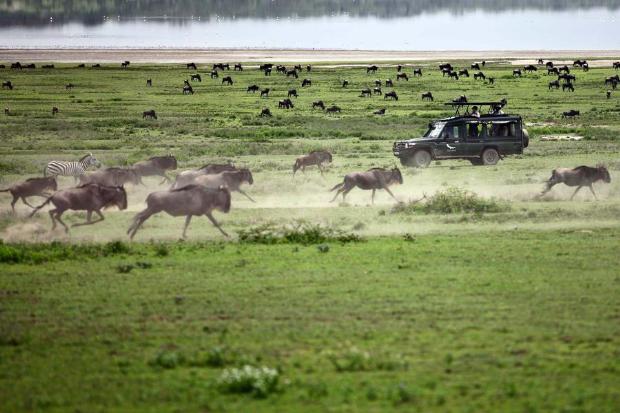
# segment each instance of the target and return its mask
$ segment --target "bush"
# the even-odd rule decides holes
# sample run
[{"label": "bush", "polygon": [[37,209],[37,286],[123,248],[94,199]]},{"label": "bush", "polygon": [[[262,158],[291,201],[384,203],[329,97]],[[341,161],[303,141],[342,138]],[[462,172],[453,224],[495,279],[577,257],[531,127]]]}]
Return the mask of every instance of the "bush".
[{"label": "bush", "polygon": [[277,391],[279,376],[279,372],[275,369],[264,367],[257,368],[246,364],[243,368],[233,368],[224,370],[218,381],[218,386],[221,391],[227,393],[249,393],[258,398],[264,398]]},{"label": "bush", "polygon": [[363,240],[357,235],[340,230],[302,222],[298,222],[292,226],[276,226],[275,224],[269,223],[238,232],[240,242],[245,243],[272,244],[278,244],[295,243],[305,245],[323,244],[330,241],[334,241],[343,243],[354,242],[359,242]]},{"label": "bush", "polygon": [[511,210],[509,205],[495,199],[485,199],[472,192],[455,187],[450,187],[445,190],[436,192],[434,195],[421,201],[412,201],[408,203],[402,203],[395,206],[392,211],[394,213],[411,213],[420,212],[429,214],[432,213],[449,214],[458,213],[477,213],[475,214],[505,212]]}]

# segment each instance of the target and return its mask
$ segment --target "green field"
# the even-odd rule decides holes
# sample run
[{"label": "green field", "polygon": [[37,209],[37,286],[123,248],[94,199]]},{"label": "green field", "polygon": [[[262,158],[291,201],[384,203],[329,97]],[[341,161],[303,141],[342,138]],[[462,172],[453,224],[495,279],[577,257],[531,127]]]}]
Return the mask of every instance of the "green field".
[{"label": "green field", "polygon": [[[224,239],[205,218],[194,218],[186,241],[179,241],[184,219],[160,215],[149,219],[130,245],[124,232],[148,193],[167,188],[154,179],[146,179],[147,187],[128,187],[129,211],[105,210],[106,222],[54,233],[45,210],[32,219],[23,204],[12,215],[7,194],[0,194],[0,398],[0,411],[85,411],[256,412],[268,411],[573,412],[617,412],[620,407],[620,186],[616,176],[620,168],[620,100],[615,92],[606,100],[603,79],[616,73],[610,67],[576,71],[576,92],[547,91],[548,76],[541,71],[514,80],[510,63],[496,60],[483,69],[496,85],[468,79],[453,81],[441,77],[434,61],[407,65],[424,69],[424,77],[397,82],[395,66],[381,67],[377,75],[366,75],[364,67],[318,64],[295,80],[276,73],[268,78],[249,64],[242,73],[231,72],[233,87],[209,78],[205,65],[189,72],[181,65],[105,65],[99,70],[58,63],[52,70],[0,70],[1,81],[11,80],[15,89],[0,91],[0,102],[10,113],[0,118],[0,187],[41,173],[49,159],[73,160],[90,151],[106,166],[127,165],[150,156],[171,153],[178,157],[180,170],[228,160],[253,170],[255,184],[246,188],[256,204],[235,193],[230,214],[214,213],[232,239]],[[463,94],[476,101],[508,98],[507,112],[522,114],[532,140],[523,155],[509,157],[493,167],[476,167],[465,161],[441,161],[424,170],[403,169],[404,185],[392,187],[401,205],[382,192],[370,206],[370,193],[354,189],[345,203],[331,203],[329,190],[348,172],[397,164],[391,152],[392,141],[421,135],[430,120],[451,115],[442,103]],[[608,166],[613,182],[595,185],[598,201],[585,189],[569,202],[573,189],[557,185],[546,197],[538,196],[553,168],[600,164]],[[323,178],[313,169],[292,178],[294,158],[318,147],[332,150],[335,159]],[[264,379],[261,384],[225,385],[222,377],[243,366],[276,368],[277,382]],[[359,97],[359,90],[392,77],[399,101]],[[455,193],[456,210],[406,205],[408,201]],[[332,117],[310,107],[316,99],[342,107],[342,114]],[[293,87],[300,93],[292,110],[279,110],[276,103]],[[191,72],[203,75],[192,96],[183,96],[180,89]],[[268,100],[245,91],[250,84],[273,89]],[[463,190],[474,197],[474,209],[461,209]],[[578,141],[540,141],[550,135],[583,137]],[[563,121],[561,111],[579,109],[581,117]],[[142,120],[141,112],[155,108],[159,120]],[[82,213],[65,213],[68,224],[84,220]],[[432,90],[436,102],[421,102],[420,93]],[[256,115],[266,106],[275,115],[267,120]],[[388,108],[385,117],[371,116],[374,109]],[[304,76],[313,79],[311,88],[300,88]],[[61,178],[60,187],[71,187],[73,179]],[[452,62],[462,68],[472,62]],[[61,111],[52,117],[52,105]]]}]

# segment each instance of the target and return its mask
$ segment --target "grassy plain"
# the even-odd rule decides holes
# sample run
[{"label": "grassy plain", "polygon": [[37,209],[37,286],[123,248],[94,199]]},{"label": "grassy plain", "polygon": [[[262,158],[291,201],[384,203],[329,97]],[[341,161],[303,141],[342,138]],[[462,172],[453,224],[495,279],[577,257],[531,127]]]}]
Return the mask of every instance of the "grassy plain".
[{"label": "grassy plain", "polygon": [[[146,188],[129,187],[129,212],[107,211],[104,224],[73,229],[71,234],[50,233],[47,213],[28,220],[24,205],[12,216],[6,195],[0,194],[0,318],[0,406],[2,411],[258,411],[616,412],[620,406],[619,317],[620,186],[615,176],[620,168],[620,102],[617,94],[606,100],[603,79],[615,73],[611,68],[577,72],[576,92],[547,91],[548,76],[540,72],[515,80],[508,62],[495,61],[483,71],[497,80],[494,86],[468,78],[453,82],[441,77],[434,61],[410,66],[424,69],[424,77],[396,83],[394,67],[382,67],[376,75],[367,75],[362,67],[319,64],[296,80],[274,73],[269,78],[249,66],[243,73],[227,72],[236,83],[229,87],[208,78],[207,70],[189,71],[180,65],[145,65],[78,69],[57,63],[55,70],[0,71],[1,79],[13,81],[14,91],[1,90],[0,99],[11,115],[0,118],[0,186],[40,173],[50,159],[73,159],[92,151],[106,166],[125,165],[157,154],[174,153],[182,170],[208,162],[229,160],[253,170],[255,184],[247,190],[258,202],[254,204],[235,194],[230,215],[215,214],[232,234],[269,223],[294,224],[300,220],[359,235],[363,242],[266,245],[223,240],[205,219],[194,219],[186,242],[177,242],[183,221],[162,215],[151,218],[131,245],[119,243],[134,213],[142,208],[146,194],[161,187],[154,178]],[[430,120],[452,114],[441,104],[461,94],[482,100],[508,98],[510,112],[522,114],[533,141],[522,156],[509,157],[494,167],[475,167],[464,161],[444,161],[424,170],[404,170],[405,185],[393,189],[403,202],[450,187],[464,188],[509,206],[500,212],[440,214],[394,212],[391,198],[379,193],[375,207],[369,205],[370,193],[353,191],[347,204],[331,203],[328,191],[346,172],[395,164],[390,147],[394,140],[418,136]],[[571,189],[559,187],[543,198],[536,197],[552,168],[601,162],[609,166],[613,182],[597,185],[598,203],[585,190],[570,202]],[[246,364],[279,368],[280,384],[266,399],[222,392],[218,380],[224,370]],[[291,178],[294,157],[314,148],[332,149],[335,161],[323,178],[315,171]],[[398,102],[357,96],[376,79],[394,78]],[[204,77],[193,96],[181,95],[182,80],[197,72]],[[342,115],[330,116],[311,108],[311,102],[320,99],[343,108]],[[277,102],[293,87],[300,93],[293,111],[277,110]],[[541,135],[583,135],[579,142],[541,142]],[[268,100],[245,92],[250,83],[273,89]],[[579,119],[561,120],[560,113],[571,108],[582,111]],[[158,112],[159,120],[142,120],[141,112],[152,108]],[[421,102],[420,93],[431,90],[436,102]],[[271,108],[274,118],[256,117],[263,106]],[[372,117],[370,112],[386,106],[386,117]],[[84,219],[80,214],[66,214],[68,224]],[[303,77],[312,78],[312,88],[300,89]],[[146,78],[153,78],[153,88],[145,87]]]}]

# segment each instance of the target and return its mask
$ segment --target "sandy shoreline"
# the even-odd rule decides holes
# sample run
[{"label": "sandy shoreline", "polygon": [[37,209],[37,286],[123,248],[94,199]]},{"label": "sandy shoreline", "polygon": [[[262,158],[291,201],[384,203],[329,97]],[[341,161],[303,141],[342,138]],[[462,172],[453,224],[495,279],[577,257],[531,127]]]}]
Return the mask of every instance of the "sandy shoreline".
[{"label": "sandy shoreline", "polygon": [[620,50],[573,50],[551,51],[540,50],[522,51],[379,51],[364,50],[251,49],[0,49],[0,62],[17,62],[115,63],[126,60],[138,63],[184,63],[191,62],[202,63],[225,62],[340,62],[377,63],[384,62],[441,61],[462,59],[469,60],[504,60],[520,62],[534,61],[540,58],[554,60],[582,57],[602,59],[598,62],[592,62],[591,66],[601,65],[608,66],[615,60],[620,60]]}]

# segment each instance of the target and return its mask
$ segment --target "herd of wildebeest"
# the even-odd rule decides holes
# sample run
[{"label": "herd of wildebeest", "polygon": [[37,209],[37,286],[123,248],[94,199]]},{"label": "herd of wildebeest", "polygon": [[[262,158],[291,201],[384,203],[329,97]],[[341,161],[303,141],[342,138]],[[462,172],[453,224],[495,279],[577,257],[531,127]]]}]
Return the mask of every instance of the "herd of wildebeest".
[{"label": "herd of wildebeest", "polygon": [[[11,204],[12,210],[19,199],[33,209],[30,218],[49,203],[54,207],[49,210],[53,231],[59,222],[68,233],[69,228],[61,218],[66,210],[86,211],[86,221],[72,226],[90,225],[104,220],[101,209],[116,206],[122,210],[127,209],[127,184],[144,185],[142,178],[152,176],[163,177],[162,183],[172,184],[168,189],[151,193],[146,198],[146,208],[135,216],[127,232],[131,239],[149,217],[160,212],[186,217],[183,233],[183,238],[193,216],[205,215],[223,235],[228,236],[211,214],[216,210],[226,213],[231,209],[231,192],[237,192],[255,202],[240,186],[244,184],[252,185],[254,181],[251,170],[230,164],[208,164],[199,168],[180,172],[172,181],[165,172],[177,169],[177,159],[172,155],[156,156],[127,167],[111,167],[89,172],[90,166],[100,167],[99,161],[91,153],[76,161],[51,161],[46,165],[43,177],[31,178],[0,191],[9,192],[13,197]],[[335,193],[332,202],[342,195],[342,200],[354,188],[372,191],[372,203],[377,190],[385,190],[398,201],[389,188],[392,184],[403,184],[403,176],[398,168],[389,169],[377,167],[365,171],[346,174],[342,181],[329,190]],[[594,167],[561,168],[553,170],[543,194],[560,182],[576,188],[571,200],[584,185],[595,195],[592,184],[598,181],[609,183],[611,179],[607,169],[601,165]],[[295,159],[293,174],[310,166],[317,166],[322,175],[325,165],[332,162],[333,155],[325,150],[316,150]],[[546,67],[548,74],[557,74],[558,80],[549,83],[549,89],[558,88],[563,80],[562,89],[573,91],[576,78],[567,65],[560,67],[541,59],[537,62]],[[458,70],[448,63],[439,65],[439,70],[451,80],[469,76],[469,69]],[[374,94],[383,94],[384,99],[399,100],[396,91],[382,93],[380,80],[376,80],[374,89],[362,89],[360,97],[368,97]],[[277,64],[275,72],[296,78],[304,70],[300,64],[290,68]],[[481,69],[485,67],[486,61],[471,63],[471,69],[478,70],[473,76],[494,84],[495,78],[485,76]],[[72,176],[77,186],[58,190],[57,176]],[[287,98],[278,102],[278,107],[286,109],[295,107],[290,98],[298,96],[297,90],[291,89]],[[312,107],[324,110],[328,113],[340,112],[340,107],[333,105],[327,107],[322,100],[312,102]],[[230,64],[214,64],[210,73],[211,78],[219,77],[218,71],[229,70]],[[513,70],[513,76],[521,77],[523,73],[537,71],[538,67],[530,65]],[[268,97],[270,90],[251,84],[247,89],[248,94],[260,91],[262,97]],[[35,207],[28,202],[27,197],[37,196],[46,198],[42,204]],[[620,78],[616,75],[607,78],[604,83],[616,89]],[[270,76],[275,65],[263,64],[258,67],[266,76]],[[398,64],[396,80],[408,81],[409,77]],[[194,94],[190,81],[184,80],[183,94]],[[590,70],[586,60],[576,60],[572,66]],[[25,65],[13,63],[11,69],[35,69],[35,64]],[[143,118],[158,119],[154,109],[143,112]],[[301,84],[302,88],[311,87],[312,80],[306,77]],[[365,68],[368,74],[377,72],[378,66],[372,65]],[[422,99],[434,101],[431,91],[422,94]],[[14,85],[10,81],[5,81],[2,88],[13,90]],[[273,116],[268,108],[263,108],[259,116]],[[224,76],[222,83],[234,84],[232,76]],[[202,81],[200,74],[191,74],[191,81]],[[422,76],[422,68],[415,68],[412,76]],[[460,96],[453,101],[467,103],[467,96]],[[576,116],[580,111],[572,110],[562,116]],[[243,71],[242,64],[234,64],[234,71]],[[381,108],[373,113],[382,116],[387,109]],[[195,63],[188,63],[186,68],[197,70]],[[613,69],[620,70],[620,62],[613,62]],[[386,87],[393,87],[393,81],[387,78]],[[120,67],[127,68],[131,63],[125,60]],[[343,79],[342,88],[348,87],[349,82]],[[147,79],[147,86],[153,86],[153,79]],[[54,65],[43,65],[44,69],[53,69]],[[64,87],[71,90],[75,85],[70,83]],[[305,71],[310,74],[312,67],[308,64]],[[52,114],[59,113],[58,107],[53,107]],[[93,221],[93,213],[99,217]],[[608,89],[607,98],[612,95]],[[92,67],[102,67],[98,63]],[[5,114],[11,112],[6,107]]]}]

